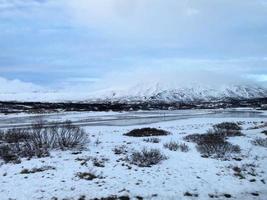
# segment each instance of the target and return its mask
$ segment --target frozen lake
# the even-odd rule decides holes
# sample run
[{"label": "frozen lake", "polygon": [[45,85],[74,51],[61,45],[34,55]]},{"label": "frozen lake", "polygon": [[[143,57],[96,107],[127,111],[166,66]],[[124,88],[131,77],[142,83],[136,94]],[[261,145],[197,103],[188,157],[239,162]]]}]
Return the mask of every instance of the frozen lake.
[{"label": "frozen lake", "polygon": [[166,121],[170,121],[186,119],[195,118],[262,118],[263,120],[267,118],[266,112],[249,109],[228,109],[224,110],[220,109],[221,110],[188,110],[160,111],[148,111],[126,112],[76,112],[45,114],[22,114],[0,115],[0,128],[20,127],[24,127],[30,125],[33,121],[40,120],[49,122],[54,121],[59,123],[66,120],[71,120],[75,124],[83,126],[126,126],[148,124],[156,123]]}]

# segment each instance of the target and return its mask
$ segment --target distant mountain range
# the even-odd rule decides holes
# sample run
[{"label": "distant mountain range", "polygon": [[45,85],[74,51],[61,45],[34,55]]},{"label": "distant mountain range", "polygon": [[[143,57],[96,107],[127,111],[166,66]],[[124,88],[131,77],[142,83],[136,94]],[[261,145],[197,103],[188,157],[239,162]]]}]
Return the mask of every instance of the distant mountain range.
[{"label": "distant mountain range", "polygon": [[267,97],[267,89],[256,85],[228,85],[217,87],[219,86],[196,85],[192,85],[184,87],[170,87],[162,86],[159,84],[150,85],[146,84],[138,84],[137,86],[131,87],[127,89],[109,90],[100,91],[94,94],[94,99],[98,98],[102,100],[127,102],[128,101],[151,101],[168,102],[166,103],[175,102],[184,102],[207,101],[222,101],[230,99],[234,99],[238,100],[258,98],[263,98]]},{"label": "distant mountain range", "polygon": [[267,98],[267,88],[257,85],[246,84],[234,85],[214,86],[197,84],[193,84],[185,86],[174,86],[157,83],[142,83],[144,84],[139,84],[129,87],[114,89],[114,88],[85,93],[86,92],[64,92],[56,91],[52,92],[48,91],[20,92],[16,93],[0,92],[0,101],[28,101],[35,102],[37,101],[42,102],[67,102],[65,101],[80,102],[110,102],[114,101],[121,102],[148,102],[148,101],[169,103],[178,102],[190,102],[213,101],[223,101],[231,99],[240,100],[258,98]]}]

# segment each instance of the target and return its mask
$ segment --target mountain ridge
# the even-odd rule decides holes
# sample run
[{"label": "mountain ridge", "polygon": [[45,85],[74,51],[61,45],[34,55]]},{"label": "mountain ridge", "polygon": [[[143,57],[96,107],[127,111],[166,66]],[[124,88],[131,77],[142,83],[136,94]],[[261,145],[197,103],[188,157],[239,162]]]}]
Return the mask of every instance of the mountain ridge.
[{"label": "mountain ridge", "polygon": [[267,88],[257,85],[248,84],[212,86],[211,85],[193,84],[185,86],[169,85],[165,85],[158,83],[141,83],[127,87],[114,89],[113,87],[90,92],[86,91],[81,92],[69,91],[44,91],[24,92],[0,93],[0,101],[21,101],[30,102],[34,101],[43,102],[152,102],[164,102],[168,103],[183,102],[196,102],[215,101],[236,100],[241,100],[259,98],[267,98]]},{"label": "mountain ridge", "polygon": [[192,85],[184,87],[161,87],[160,84],[155,84],[155,86],[147,85],[144,87],[139,87],[139,85],[134,86],[127,89],[121,89],[115,90],[113,89],[100,91],[95,94],[95,97],[103,100],[103,99],[111,101],[147,101],[172,102],[183,102],[206,101],[218,101],[230,99],[242,100],[247,99],[259,98],[263,98],[267,97],[267,89],[263,87],[256,85],[226,85],[222,86]]}]

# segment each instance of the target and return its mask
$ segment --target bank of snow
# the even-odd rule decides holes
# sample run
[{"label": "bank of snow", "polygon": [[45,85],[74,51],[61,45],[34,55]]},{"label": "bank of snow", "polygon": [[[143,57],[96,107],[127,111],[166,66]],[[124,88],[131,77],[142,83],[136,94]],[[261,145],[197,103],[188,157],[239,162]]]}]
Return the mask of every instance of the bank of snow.
[{"label": "bank of snow", "polygon": [[[157,123],[149,126],[152,127],[161,128],[171,132],[171,135],[159,137],[161,140],[159,144],[145,143],[142,138],[135,138],[123,136],[123,134],[135,128],[145,127],[143,126],[127,126],[129,127],[109,126],[89,127],[85,129],[90,133],[91,142],[88,146],[88,150],[82,151],[79,155],[69,151],[65,152],[58,151],[54,151],[50,157],[37,159],[24,160],[19,164],[4,164],[0,166],[0,194],[1,200],[14,199],[20,200],[37,199],[50,199],[54,197],[61,199],[66,198],[77,199],[84,194],[88,199],[106,197],[112,195],[128,195],[133,199],[137,196],[147,199],[197,199],[204,200],[211,199],[212,195],[217,196],[217,199],[226,199],[230,194],[232,199],[244,199],[248,200],[257,199],[262,200],[267,198],[267,191],[265,182],[267,181],[266,167],[267,165],[267,152],[266,148],[251,145],[252,140],[257,137],[262,137],[261,133],[262,129],[248,129],[261,124],[262,119],[238,118],[219,119],[209,118],[197,118],[174,121]],[[180,152],[173,152],[163,148],[163,144],[170,141],[176,141],[185,142],[181,139],[186,135],[194,133],[203,133],[207,130],[214,124],[224,121],[238,121],[242,122],[245,136],[231,138],[230,141],[235,144],[239,144],[242,150],[242,161],[224,161],[207,158],[202,158],[195,148],[195,144],[191,143],[185,143],[190,146],[190,151],[186,153]],[[114,147],[125,145],[129,151],[140,149],[144,147],[160,149],[169,158],[160,164],[149,168],[141,168],[134,165],[130,165],[126,162],[122,160],[123,156],[115,155],[113,151]],[[254,164],[256,177],[248,174],[244,180],[234,176],[231,166],[240,166],[247,164]],[[85,159],[91,157],[104,158],[109,159],[105,162],[104,167],[97,167],[93,166],[92,162],[88,160],[87,165],[81,165],[80,159]],[[56,169],[32,174],[19,174],[24,168],[30,169],[43,166],[52,166]],[[76,177],[76,172],[88,172],[93,171],[102,178],[98,178],[91,181],[83,180]],[[186,192],[199,195],[197,197],[183,196]],[[256,181],[250,182],[253,178]]]}]

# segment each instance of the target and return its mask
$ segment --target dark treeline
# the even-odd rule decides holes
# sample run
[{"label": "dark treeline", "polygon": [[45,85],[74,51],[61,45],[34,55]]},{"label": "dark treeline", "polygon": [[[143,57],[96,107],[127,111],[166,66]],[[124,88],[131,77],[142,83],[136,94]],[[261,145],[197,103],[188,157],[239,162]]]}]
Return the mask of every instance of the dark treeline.
[{"label": "dark treeline", "polygon": [[30,102],[0,101],[0,113],[6,113],[4,114],[25,112],[32,113],[45,113],[49,112],[70,111],[126,111],[149,110],[166,110],[189,109],[209,109],[224,108],[247,107],[253,107],[263,109],[267,109],[267,98],[259,98],[261,99],[239,100],[235,100],[229,99],[224,101],[202,102],[186,102],[188,103],[180,102],[174,102],[170,103],[149,101],[150,102],[96,102],[98,103],[92,102],[86,103],[82,102],[76,103],[71,102],[63,103],[57,103],[35,102]]}]

